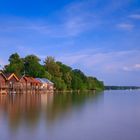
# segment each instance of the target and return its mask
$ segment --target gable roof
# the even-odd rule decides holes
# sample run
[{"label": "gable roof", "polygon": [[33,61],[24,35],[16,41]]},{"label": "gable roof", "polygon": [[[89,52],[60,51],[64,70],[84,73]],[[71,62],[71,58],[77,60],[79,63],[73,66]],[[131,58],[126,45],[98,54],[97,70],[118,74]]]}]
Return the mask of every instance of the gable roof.
[{"label": "gable roof", "polygon": [[46,82],[40,78],[36,78],[36,80],[44,84],[46,84]]},{"label": "gable roof", "polygon": [[7,79],[7,78],[3,72],[1,70],[0,73],[5,79],[6,81]]},{"label": "gable roof", "polygon": [[23,76],[23,78],[22,76],[20,80],[23,79],[27,80],[26,81],[26,82],[31,83],[39,84],[42,83],[38,80],[32,77],[27,76]]},{"label": "gable roof", "polygon": [[53,83],[49,80],[45,78],[36,78],[39,82],[40,80],[40,82],[45,84],[46,83],[51,84],[55,84]]},{"label": "gable roof", "polygon": [[25,77],[21,77],[23,78],[28,82],[32,83],[32,79],[30,77],[26,76],[23,76]]},{"label": "gable roof", "polygon": [[51,84],[55,84],[49,80],[45,78],[42,78],[45,82]]},{"label": "gable roof", "polygon": [[9,73],[7,74],[3,74],[6,76],[7,80],[9,80],[13,77],[15,77],[16,80],[19,81],[19,78],[13,73]]},{"label": "gable roof", "polygon": [[42,83],[35,78],[31,77],[29,78],[31,79],[33,83],[40,84]]}]

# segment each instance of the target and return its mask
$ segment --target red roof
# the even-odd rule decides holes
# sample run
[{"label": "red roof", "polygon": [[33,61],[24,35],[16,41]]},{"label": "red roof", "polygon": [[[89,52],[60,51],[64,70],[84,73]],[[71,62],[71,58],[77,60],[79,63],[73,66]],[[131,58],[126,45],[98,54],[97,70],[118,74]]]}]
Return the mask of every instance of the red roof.
[{"label": "red roof", "polygon": [[40,82],[34,78],[33,77],[25,76],[23,77],[21,78],[23,78],[27,81],[25,82],[31,83],[40,84]]},{"label": "red roof", "polygon": [[15,77],[16,80],[19,81],[19,78],[13,73],[4,73],[4,74],[7,79],[8,80],[9,80],[13,77]]},{"label": "red roof", "polygon": [[42,83],[34,78],[31,79],[35,82],[34,83],[40,84]]},{"label": "red roof", "polygon": [[26,77],[23,77],[27,82],[32,83],[32,81],[30,77],[24,76]]},{"label": "red roof", "polygon": [[5,79],[6,81],[7,79],[7,78],[3,72],[1,70],[0,73]]}]

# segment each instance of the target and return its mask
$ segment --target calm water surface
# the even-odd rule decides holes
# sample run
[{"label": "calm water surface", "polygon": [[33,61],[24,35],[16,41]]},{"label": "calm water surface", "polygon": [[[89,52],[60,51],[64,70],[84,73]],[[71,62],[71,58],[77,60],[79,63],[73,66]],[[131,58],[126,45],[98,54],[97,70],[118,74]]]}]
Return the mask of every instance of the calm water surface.
[{"label": "calm water surface", "polygon": [[134,91],[106,91],[97,94],[91,93],[69,94],[41,94],[43,95],[35,94],[26,95],[24,94],[11,96],[1,95],[0,98],[0,140],[64,140],[140,140],[140,91],[136,90]]}]

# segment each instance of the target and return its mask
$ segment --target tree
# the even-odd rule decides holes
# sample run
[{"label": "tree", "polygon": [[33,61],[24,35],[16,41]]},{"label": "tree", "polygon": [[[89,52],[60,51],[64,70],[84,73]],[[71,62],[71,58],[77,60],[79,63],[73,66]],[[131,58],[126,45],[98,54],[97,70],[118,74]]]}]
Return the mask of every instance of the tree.
[{"label": "tree", "polygon": [[44,66],[49,73],[54,77],[59,77],[60,79],[61,75],[60,68],[58,64],[56,63],[54,58],[50,56],[46,58],[44,62],[45,65]]},{"label": "tree", "polygon": [[73,70],[72,71],[72,88],[79,90],[86,90],[87,88],[87,78],[82,71],[81,71],[77,69]]},{"label": "tree", "polygon": [[40,77],[41,78],[45,76],[46,74],[46,72],[43,66],[39,63],[40,61],[40,60],[37,56],[33,55],[29,55],[24,58],[25,70],[26,74],[33,77]]},{"label": "tree", "polygon": [[60,66],[60,70],[62,74],[62,78],[67,86],[67,89],[71,89],[72,75],[72,68],[60,62],[55,62]]},{"label": "tree", "polygon": [[22,58],[20,58],[20,56],[16,53],[15,53],[10,56],[8,61],[11,62],[9,64],[4,67],[6,68],[4,68],[6,73],[14,73],[19,76],[23,73],[24,69],[24,63]]},{"label": "tree", "polygon": [[9,57],[9,64],[5,66],[5,72],[10,73],[14,73],[19,76],[23,74],[25,70],[26,75],[34,77],[45,78],[46,78],[54,82],[55,86],[57,90],[72,90],[70,89],[77,90],[91,90],[95,89],[99,90],[104,89],[104,85],[102,81],[100,81],[96,78],[92,77],[87,77],[81,70],[77,69],[72,70],[72,68],[66,65],[61,62],[55,61],[54,57],[48,56],[45,60],[43,65],[40,64],[40,60],[37,56],[33,55],[29,55],[24,58],[20,58],[20,57],[16,52]]},{"label": "tree", "polygon": [[52,80],[57,90],[62,90],[60,91],[65,90],[67,89],[67,85],[65,83],[63,79],[57,77],[53,77]]}]

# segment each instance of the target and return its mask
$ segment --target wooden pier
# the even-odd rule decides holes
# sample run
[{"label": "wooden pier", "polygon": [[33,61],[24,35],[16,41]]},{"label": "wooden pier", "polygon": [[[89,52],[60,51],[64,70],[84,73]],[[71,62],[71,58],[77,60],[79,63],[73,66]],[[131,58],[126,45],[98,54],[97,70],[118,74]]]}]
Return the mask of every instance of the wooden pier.
[{"label": "wooden pier", "polygon": [[37,93],[38,94],[45,93],[54,92],[47,89],[48,88],[43,88],[43,89],[38,86],[24,86],[20,84],[12,85],[13,86],[9,85],[1,85],[0,83],[0,94],[17,94],[32,93]]}]

